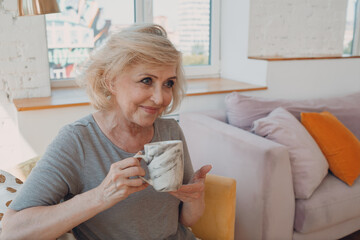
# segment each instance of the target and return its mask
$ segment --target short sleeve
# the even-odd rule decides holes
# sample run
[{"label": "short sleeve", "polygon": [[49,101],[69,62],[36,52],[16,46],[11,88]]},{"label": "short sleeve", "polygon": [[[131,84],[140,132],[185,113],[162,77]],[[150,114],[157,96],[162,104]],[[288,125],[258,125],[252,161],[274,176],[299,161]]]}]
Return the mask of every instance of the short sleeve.
[{"label": "short sleeve", "polygon": [[48,147],[45,153],[31,173],[14,200],[10,206],[11,209],[18,211],[27,208],[38,206],[54,205],[65,199],[77,194],[81,190],[80,181],[82,171],[83,153],[79,134],[76,134],[76,130],[74,126],[69,125],[62,128],[57,136]]}]

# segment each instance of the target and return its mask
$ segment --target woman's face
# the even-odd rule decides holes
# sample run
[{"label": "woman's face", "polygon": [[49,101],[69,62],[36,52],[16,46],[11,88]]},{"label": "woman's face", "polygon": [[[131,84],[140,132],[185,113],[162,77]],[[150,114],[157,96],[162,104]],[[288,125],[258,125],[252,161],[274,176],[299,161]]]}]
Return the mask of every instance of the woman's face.
[{"label": "woman's face", "polygon": [[115,79],[112,95],[115,99],[115,107],[119,112],[118,116],[124,119],[118,119],[146,127],[152,125],[156,119],[167,107],[171,103],[173,94],[173,85],[176,84],[176,67],[171,65],[165,66],[156,66],[143,64],[139,64],[125,71]]}]

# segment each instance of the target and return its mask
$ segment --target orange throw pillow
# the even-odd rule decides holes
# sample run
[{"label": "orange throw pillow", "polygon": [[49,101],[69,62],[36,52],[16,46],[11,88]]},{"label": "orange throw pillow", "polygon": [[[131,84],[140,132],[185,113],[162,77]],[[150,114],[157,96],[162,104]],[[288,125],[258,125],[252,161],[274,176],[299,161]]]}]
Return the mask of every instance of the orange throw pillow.
[{"label": "orange throw pillow", "polygon": [[301,122],[305,127],[317,143],[324,154],[329,164],[330,169],[334,175],[346,183],[351,186],[360,174],[360,142],[351,131],[346,128],[335,116],[328,112],[323,112],[321,113],[301,113]]}]

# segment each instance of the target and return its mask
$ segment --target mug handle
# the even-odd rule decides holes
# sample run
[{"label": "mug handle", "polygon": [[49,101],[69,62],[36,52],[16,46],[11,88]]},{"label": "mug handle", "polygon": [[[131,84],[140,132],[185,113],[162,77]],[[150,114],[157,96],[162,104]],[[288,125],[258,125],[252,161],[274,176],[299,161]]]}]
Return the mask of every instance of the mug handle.
[{"label": "mug handle", "polygon": [[[147,164],[149,162],[145,155],[136,154],[134,157],[135,158],[139,158],[143,159]],[[151,185],[153,185],[153,181],[151,179],[147,179],[141,176],[138,177],[143,180],[145,182]]]},{"label": "mug handle", "polygon": [[149,163],[149,159],[147,159],[146,155],[137,154],[133,156],[135,157],[133,158],[140,158],[144,160],[147,164]]}]

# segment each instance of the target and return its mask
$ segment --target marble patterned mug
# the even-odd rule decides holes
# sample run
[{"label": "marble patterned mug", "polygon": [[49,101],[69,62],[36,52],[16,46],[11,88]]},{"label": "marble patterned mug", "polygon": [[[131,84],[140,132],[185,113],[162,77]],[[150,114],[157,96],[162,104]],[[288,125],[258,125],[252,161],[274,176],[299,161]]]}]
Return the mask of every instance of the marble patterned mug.
[{"label": "marble patterned mug", "polygon": [[141,179],[153,186],[156,191],[163,192],[176,191],[181,187],[183,179],[184,169],[183,144],[181,140],[171,140],[167,141],[163,141],[150,143],[144,145],[144,154],[141,155],[137,154],[133,157],[143,159],[146,163],[148,167],[150,180],[140,176]]}]

